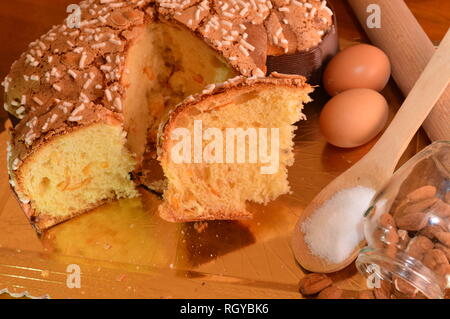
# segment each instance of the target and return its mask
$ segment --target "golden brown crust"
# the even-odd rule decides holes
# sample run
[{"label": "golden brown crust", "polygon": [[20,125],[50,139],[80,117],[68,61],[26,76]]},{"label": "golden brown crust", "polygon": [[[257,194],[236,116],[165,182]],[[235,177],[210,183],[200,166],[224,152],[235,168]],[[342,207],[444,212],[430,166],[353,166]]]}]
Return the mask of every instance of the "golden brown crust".
[{"label": "golden brown crust", "polygon": [[[267,50],[264,54],[269,55],[292,54],[298,52],[307,51],[319,44],[323,36],[329,29],[333,22],[333,12],[327,5],[327,1],[311,0],[270,0],[248,1],[226,0],[215,1],[203,0],[155,0],[158,4],[157,10],[165,16],[180,22],[192,30],[201,34],[210,45],[220,51],[227,60],[243,74],[248,76],[256,74],[249,73],[242,69],[246,63],[254,64],[253,55],[257,55],[258,50],[266,49],[258,46],[262,39],[266,39]],[[257,27],[258,32],[253,32],[253,26]]]}]

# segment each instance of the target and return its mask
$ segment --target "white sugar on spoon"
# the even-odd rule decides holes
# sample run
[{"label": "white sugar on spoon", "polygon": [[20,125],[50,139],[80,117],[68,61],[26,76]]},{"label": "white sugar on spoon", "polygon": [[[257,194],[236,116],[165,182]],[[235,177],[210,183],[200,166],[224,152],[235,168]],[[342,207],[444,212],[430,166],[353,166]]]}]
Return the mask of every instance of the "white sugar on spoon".
[{"label": "white sugar on spoon", "polygon": [[312,215],[303,222],[302,227],[305,241],[312,253],[333,263],[339,263],[345,260],[348,256],[352,254],[355,248],[364,239],[363,216],[376,192],[372,189],[360,186],[343,190],[337,193],[330,199],[326,202]]}]

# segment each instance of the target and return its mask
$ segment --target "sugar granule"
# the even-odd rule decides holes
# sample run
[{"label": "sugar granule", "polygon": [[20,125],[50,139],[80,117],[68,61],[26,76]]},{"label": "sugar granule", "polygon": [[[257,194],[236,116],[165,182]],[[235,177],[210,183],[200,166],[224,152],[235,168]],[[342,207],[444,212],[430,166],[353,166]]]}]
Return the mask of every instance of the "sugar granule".
[{"label": "sugar granule", "polygon": [[327,201],[302,223],[301,228],[304,234],[305,241],[312,253],[333,263],[339,263],[345,260],[354,250],[357,246],[364,238],[363,221],[365,212],[369,207],[371,201],[375,194],[374,190],[366,187],[358,186],[353,188],[343,190],[335,194],[332,198]]}]

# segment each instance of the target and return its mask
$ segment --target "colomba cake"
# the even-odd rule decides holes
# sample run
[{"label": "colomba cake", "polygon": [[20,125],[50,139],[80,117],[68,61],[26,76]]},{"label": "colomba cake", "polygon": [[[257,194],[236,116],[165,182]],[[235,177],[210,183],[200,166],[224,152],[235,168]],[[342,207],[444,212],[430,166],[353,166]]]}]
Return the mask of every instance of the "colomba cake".
[{"label": "colomba cake", "polygon": [[115,199],[138,196],[139,176],[161,176],[147,164],[156,161],[157,129],[169,110],[189,96],[202,91],[207,85],[221,82],[239,75],[246,77],[264,77],[267,69],[266,63],[268,56],[291,54],[310,49],[320,44],[333,25],[333,16],[325,1],[239,0],[126,0],[88,0],[80,3],[80,24],[74,26],[68,23],[53,26],[48,32],[32,43],[13,65],[10,72],[3,82],[5,90],[5,108],[17,122],[11,130],[11,140],[8,147],[8,167],[11,185],[31,223],[40,231]]}]

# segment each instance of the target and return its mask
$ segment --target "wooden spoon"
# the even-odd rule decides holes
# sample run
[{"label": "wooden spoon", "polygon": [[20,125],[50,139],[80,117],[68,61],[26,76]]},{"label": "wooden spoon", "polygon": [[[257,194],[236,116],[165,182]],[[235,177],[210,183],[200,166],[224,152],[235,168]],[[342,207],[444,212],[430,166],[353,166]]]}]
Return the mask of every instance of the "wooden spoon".
[{"label": "wooden spoon", "polygon": [[[328,273],[337,271],[344,268],[354,261],[363,245],[364,241],[359,244],[351,255],[342,262],[334,263],[312,254],[304,239],[304,234],[301,228],[302,223],[329,199],[339,191],[359,186],[364,186],[379,191],[391,177],[402,154],[448,84],[450,79],[450,30],[449,30],[427,66],[412,89],[388,128],[371,150],[359,161],[325,187],[304,210],[299,219],[294,230],[292,241],[292,247],[297,261],[306,269],[313,272]],[[403,66],[407,68],[408,64]]]}]

